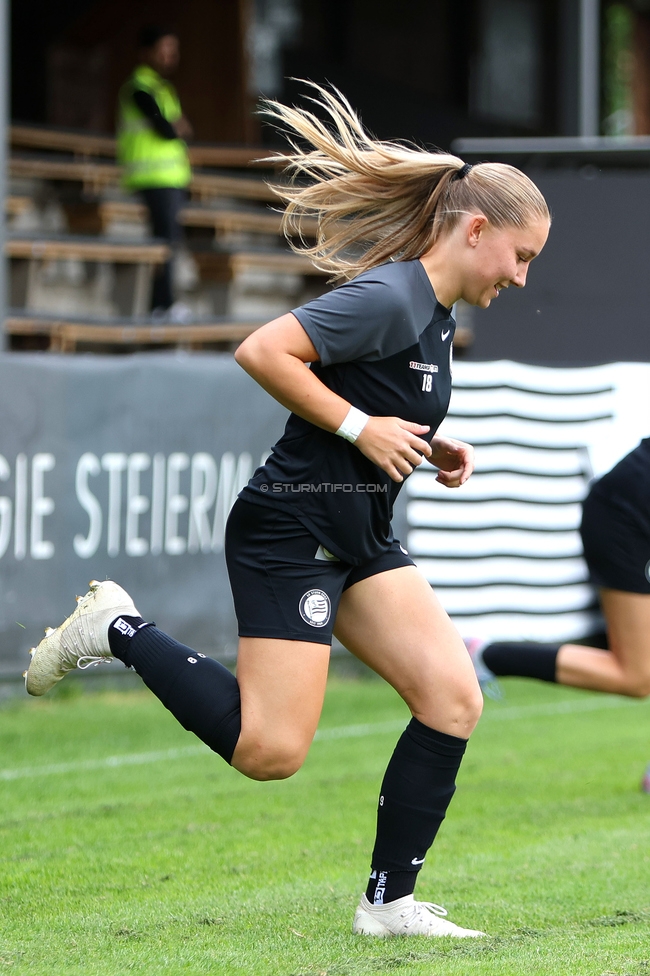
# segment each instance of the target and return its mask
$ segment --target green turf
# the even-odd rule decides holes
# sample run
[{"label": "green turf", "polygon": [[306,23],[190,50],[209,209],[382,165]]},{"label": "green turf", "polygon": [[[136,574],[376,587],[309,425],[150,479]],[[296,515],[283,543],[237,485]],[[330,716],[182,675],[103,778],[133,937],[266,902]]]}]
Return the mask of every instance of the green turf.
[{"label": "green turf", "polygon": [[[381,941],[351,936],[351,917],[366,878],[378,785],[398,731],[317,740],[303,770],[289,782],[264,784],[250,783],[208,752],[186,752],[164,761],[102,767],[105,757],[191,747],[196,743],[147,692],[112,693],[12,702],[0,711],[0,966],[11,972],[96,976],[130,973],[308,976],[407,973],[415,976],[650,975],[650,796],[640,793],[639,782],[650,753],[650,705],[589,695],[529,682],[508,681],[505,704],[490,703],[469,749],[450,816],[420,877],[419,896],[446,904],[452,920],[490,932],[489,940],[465,942],[417,938]],[[336,680],[330,685],[321,728],[406,720],[404,706],[381,681]],[[88,762],[87,769],[68,767],[48,775],[48,764]]]}]

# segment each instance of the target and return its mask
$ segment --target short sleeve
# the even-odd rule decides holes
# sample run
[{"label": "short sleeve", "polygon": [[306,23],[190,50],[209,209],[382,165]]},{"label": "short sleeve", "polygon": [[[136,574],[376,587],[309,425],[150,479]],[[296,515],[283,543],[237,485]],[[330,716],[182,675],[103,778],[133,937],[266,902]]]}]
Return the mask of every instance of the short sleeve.
[{"label": "short sleeve", "polygon": [[407,298],[399,288],[371,272],[367,273],[292,311],[307,333],[318,353],[322,366],[359,360],[374,361],[384,358],[414,342],[415,332]]}]

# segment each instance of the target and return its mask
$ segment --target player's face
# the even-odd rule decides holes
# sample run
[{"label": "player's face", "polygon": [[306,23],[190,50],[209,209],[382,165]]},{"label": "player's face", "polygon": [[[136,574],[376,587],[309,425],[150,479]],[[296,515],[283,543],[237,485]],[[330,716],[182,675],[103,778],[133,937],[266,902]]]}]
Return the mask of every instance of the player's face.
[{"label": "player's face", "polygon": [[481,226],[468,229],[471,247],[470,258],[466,270],[462,297],[470,304],[485,308],[497,297],[502,289],[510,286],[525,287],[529,264],[540,252],[546,242],[549,231],[549,221],[539,218],[524,228],[513,227],[495,228],[486,222]]}]

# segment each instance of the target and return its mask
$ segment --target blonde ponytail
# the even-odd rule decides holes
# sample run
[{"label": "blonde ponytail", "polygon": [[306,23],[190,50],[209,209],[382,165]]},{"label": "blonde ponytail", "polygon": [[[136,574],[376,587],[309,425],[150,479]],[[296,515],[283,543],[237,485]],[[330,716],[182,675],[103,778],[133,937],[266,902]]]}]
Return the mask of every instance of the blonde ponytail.
[{"label": "blonde ponytail", "polygon": [[[327,114],[329,126],[310,111],[267,100],[263,111],[287,137],[292,151],[273,157],[274,161],[284,163],[291,178],[289,185],[275,190],[286,205],[282,226],[293,249],[309,256],[316,266],[331,273],[333,278],[349,278],[389,260],[410,260],[425,254],[443,232],[452,229],[463,213],[483,213],[494,226],[525,226],[537,218],[550,219],[547,204],[535,184],[518,169],[502,163],[479,163],[468,169],[459,157],[392,142],[375,141],[365,130],[345,96],[335,88],[330,91],[314,83],[306,82],[318,95],[308,99]],[[307,245],[301,232],[302,218],[317,216],[318,231],[315,245]],[[311,149],[301,149],[295,138],[306,142]]]}]

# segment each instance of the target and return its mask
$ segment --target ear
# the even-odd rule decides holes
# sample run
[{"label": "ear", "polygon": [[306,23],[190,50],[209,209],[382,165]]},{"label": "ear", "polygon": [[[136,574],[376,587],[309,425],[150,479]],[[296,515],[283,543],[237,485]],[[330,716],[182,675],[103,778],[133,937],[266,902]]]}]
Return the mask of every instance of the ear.
[{"label": "ear", "polygon": [[473,214],[470,219],[467,225],[467,238],[468,244],[472,247],[476,247],[486,229],[488,224],[488,220],[486,216],[482,214]]}]

